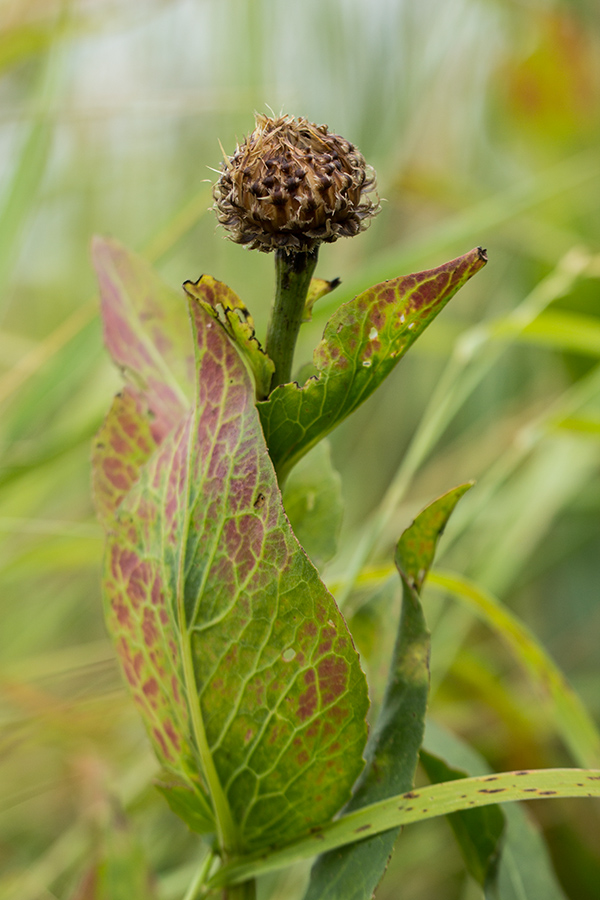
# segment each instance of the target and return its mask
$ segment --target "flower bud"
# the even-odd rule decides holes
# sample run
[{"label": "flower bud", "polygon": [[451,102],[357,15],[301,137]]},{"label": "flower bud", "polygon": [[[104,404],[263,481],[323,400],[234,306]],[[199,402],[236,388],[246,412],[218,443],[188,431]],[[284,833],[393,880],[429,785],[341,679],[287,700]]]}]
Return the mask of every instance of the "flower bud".
[{"label": "flower bud", "polygon": [[313,250],[320,242],[332,242],[343,236],[353,236],[366,228],[370,218],[379,211],[379,202],[375,190],[375,174],[355,147],[342,137],[329,133],[327,126],[310,124],[306,119],[286,116],[274,118],[257,114],[255,129],[221,166],[222,173],[214,189],[215,206],[219,221],[227,230],[232,241],[267,252],[274,250],[296,252]]}]

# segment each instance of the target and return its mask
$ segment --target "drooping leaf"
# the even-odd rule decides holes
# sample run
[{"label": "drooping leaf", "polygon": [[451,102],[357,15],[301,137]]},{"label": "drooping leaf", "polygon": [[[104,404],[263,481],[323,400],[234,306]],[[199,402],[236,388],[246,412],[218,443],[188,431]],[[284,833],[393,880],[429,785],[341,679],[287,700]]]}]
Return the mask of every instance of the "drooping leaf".
[{"label": "drooping leaf", "polygon": [[[336,605],[290,529],[256,411],[253,386],[245,366],[223,329],[198,302],[190,303],[196,359],[196,397],[191,411],[182,413],[176,426],[156,439],[157,448],[137,470],[137,477],[109,519],[105,579],[107,621],[129,685],[164,769],[177,779],[169,800],[176,806],[184,786],[188,820],[196,806],[199,819],[211,818],[210,799],[223,841],[240,849],[291,838],[330,818],[344,803],[363,765],[362,752],[365,740],[366,686],[351,639]],[[138,352],[148,344],[143,308],[138,318],[130,317],[132,356],[119,359],[133,383],[142,383],[146,408],[170,410],[163,387],[164,364],[152,355]],[[106,298],[109,317],[112,303],[122,310],[122,300],[112,292]],[[116,443],[106,440],[104,466]]]},{"label": "drooping leaf", "polygon": [[475,250],[438,268],[384,282],[370,288],[339,308],[327,324],[323,338],[313,354],[318,376],[308,379],[301,388],[294,382],[276,387],[267,400],[258,404],[267,444],[282,484],[293,466],[305,453],[361,404],[377,388],[414,342],[462,285],[484,265],[487,258],[481,248]]},{"label": "drooping leaf", "polygon": [[[456,812],[448,816],[448,821],[453,831],[469,873],[485,890],[488,897],[496,888],[500,848],[505,825],[505,819],[501,809],[494,805],[476,809]],[[421,750],[420,761],[429,779],[434,783],[467,777],[467,773],[451,766],[438,756]]]},{"label": "drooping leaf", "polygon": [[[567,900],[554,872],[549,853],[539,829],[523,807],[518,802],[505,805],[502,811],[507,824],[504,836],[495,887],[497,900],[527,900],[539,897],[545,900]],[[462,769],[472,775],[491,775],[487,762],[471,747],[429,719],[427,723],[423,747],[447,760],[453,767]],[[467,815],[472,815],[475,810],[469,810]],[[481,807],[481,809],[494,809],[494,807]]]},{"label": "drooping leaf", "polygon": [[199,302],[209,314],[219,321],[248,364],[253,374],[257,398],[262,399],[268,396],[272,377],[275,369],[274,363],[262,348],[255,335],[255,329],[252,317],[236,293],[223,283],[207,275],[203,275],[196,283],[186,281],[183,286],[188,295]]},{"label": "drooping leaf", "polygon": [[363,839],[366,834],[373,836],[409,824],[448,815],[459,810],[483,807],[492,804],[536,799],[541,800],[571,797],[600,799],[600,770],[568,768],[514,771],[451,781],[409,791],[352,812],[321,827],[312,829],[310,834],[278,849],[254,853],[222,867],[208,882],[208,887],[215,888],[236,883],[285,867],[301,860]]},{"label": "drooping leaf", "polygon": [[[467,484],[451,490],[424,509],[401,537],[396,550],[396,562],[404,587],[401,619],[383,703],[366,751],[367,764],[345,812],[351,812],[412,788],[423,734],[429,687],[429,661],[430,637],[421,606],[419,595],[426,574],[432,564],[438,539],[456,504],[471,485]],[[320,857],[313,867],[305,900],[370,900],[386,868],[398,833],[397,828],[354,845],[338,849]]]},{"label": "drooping leaf", "polygon": [[308,289],[302,321],[305,323],[312,321],[312,316],[314,304],[321,298],[334,290],[340,283],[340,279],[336,278],[330,281],[320,278],[312,278]]},{"label": "drooping leaf", "polygon": [[283,493],[284,506],[296,536],[318,570],[336,554],[343,513],[341,482],[339,474],[333,467],[329,443],[325,441],[316,447],[297,465],[286,482]]}]

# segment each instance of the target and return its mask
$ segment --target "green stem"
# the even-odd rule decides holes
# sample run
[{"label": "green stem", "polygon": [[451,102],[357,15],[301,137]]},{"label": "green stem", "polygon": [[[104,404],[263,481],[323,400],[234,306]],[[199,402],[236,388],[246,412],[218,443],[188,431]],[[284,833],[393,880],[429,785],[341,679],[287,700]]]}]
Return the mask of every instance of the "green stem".
[{"label": "green stem", "polygon": [[276,277],[276,292],[266,339],[266,352],[276,366],[271,383],[271,391],[279,384],[288,383],[291,379],[292,366],[295,346],[302,320],[306,298],[311,279],[317,263],[318,247],[311,251],[291,253],[278,250],[275,255]]}]

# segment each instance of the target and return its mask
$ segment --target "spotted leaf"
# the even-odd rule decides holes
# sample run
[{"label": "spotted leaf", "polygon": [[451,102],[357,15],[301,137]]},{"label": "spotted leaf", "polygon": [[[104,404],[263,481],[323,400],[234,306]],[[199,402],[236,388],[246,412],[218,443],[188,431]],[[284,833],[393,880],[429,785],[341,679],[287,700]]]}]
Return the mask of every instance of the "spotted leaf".
[{"label": "spotted leaf", "polygon": [[[178,421],[171,427],[160,379],[139,374],[146,361],[137,350],[146,344],[143,314],[135,323],[132,357],[118,360],[142,386],[126,390],[109,415],[96,465],[100,485],[107,472],[120,472],[123,480],[106,491],[107,546],[104,585],[107,620],[126,678],[166,774],[163,791],[175,785],[174,809],[183,796],[187,819],[208,830],[214,812],[217,832],[225,846],[249,849],[296,836],[329,819],[349,798],[351,786],[362,769],[367,699],[365,680],[343,618],[289,526],[256,410],[252,383],[245,365],[223,329],[197,301],[190,302],[195,363],[195,397],[187,411],[176,398]],[[159,403],[153,391],[158,383]]]},{"label": "spotted leaf", "polygon": [[326,326],[323,338],[313,354],[317,375],[309,378],[303,386],[293,383],[277,386],[266,401],[258,404],[266,440],[279,477],[282,483],[296,462],[313,446],[359,406],[377,388],[423,331],[465,282],[485,265],[487,258],[484,251],[478,248],[437,268],[383,282],[368,289],[338,309]]}]

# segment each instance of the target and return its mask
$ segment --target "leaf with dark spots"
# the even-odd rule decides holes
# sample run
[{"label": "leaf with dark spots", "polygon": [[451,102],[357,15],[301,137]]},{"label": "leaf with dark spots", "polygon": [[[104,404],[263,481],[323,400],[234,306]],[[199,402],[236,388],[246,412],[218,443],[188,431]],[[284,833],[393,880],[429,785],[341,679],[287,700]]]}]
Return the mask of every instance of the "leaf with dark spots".
[{"label": "leaf with dark spots", "polygon": [[[420,792],[412,790],[419,752],[423,737],[429,687],[429,661],[430,639],[420,601],[419,594],[425,575],[432,563],[438,538],[459,499],[470,485],[463,485],[444,495],[422,511],[400,539],[395,556],[404,585],[402,612],[382,707],[367,745],[366,753],[367,765],[344,812],[348,813],[402,792],[405,800],[419,799]],[[319,858],[313,867],[309,884],[304,900],[370,900],[386,868],[399,830],[394,830],[368,838],[360,843],[325,854]]]},{"label": "leaf with dark spots", "polygon": [[94,441],[92,453],[93,491],[98,517],[103,521],[110,520],[123,499],[138,479],[141,469],[162,439],[168,429],[159,420],[150,418],[146,403],[140,394],[128,385],[114,400],[112,407]]},{"label": "leaf with dark spots", "polygon": [[[192,827],[206,831],[213,815],[222,845],[251,850],[293,838],[330,819],[349,798],[351,788],[363,766],[362,752],[366,739],[367,686],[347,628],[333,600],[290,528],[257,414],[250,374],[224,330],[198,302],[190,301],[195,360],[195,397],[188,411],[177,404],[178,421],[170,428],[153,405],[152,392],[128,387],[110,413],[95,454],[96,478],[107,531],[104,586],[107,621],[127,682],[168,780],[162,792]],[[123,478],[102,481],[121,466]]]},{"label": "leaf with dark spots", "polygon": [[183,286],[188,296],[195,300],[221,324],[249,366],[254,378],[257,399],[267,398],[275,367],[274,363],[262,348],[255,334],[254,322],[249,312],[235,292],[225,284],[207,275],[203,275],[197,282],[186,281]]},{"label": "leaf with dark spots", "polygon": [[278,386],[258,407],[268,447],[281,483],[299,459],[361,404],[379,386],[414,342],[454,295],[487,261],[485,254],[480,248],[434,269],[384,282],[370,288],[339,308],[327,324],[322,340],[314,352],[314,363],[317,374],[300,387],[296,382]]}]

